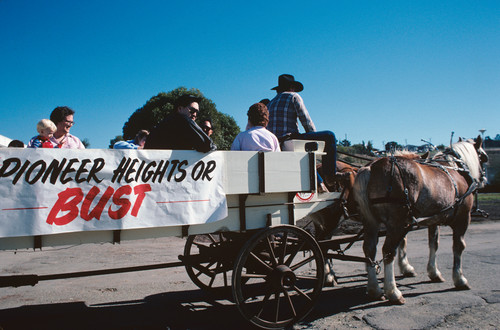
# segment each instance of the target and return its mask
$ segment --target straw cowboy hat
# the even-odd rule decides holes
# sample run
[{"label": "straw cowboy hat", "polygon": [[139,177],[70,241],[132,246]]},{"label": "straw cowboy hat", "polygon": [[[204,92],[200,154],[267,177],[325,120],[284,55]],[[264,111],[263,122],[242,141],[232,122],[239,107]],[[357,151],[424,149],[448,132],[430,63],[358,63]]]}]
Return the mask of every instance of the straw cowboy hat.
[{"label": "straw cowboy hat", "polygon": [[295,90],[295,92],[299,92],[303,90],[303,84],[295,80],[294,76],[289,74],[283,74],[279,76],[278,82],[278,86],[272,88],[272,90],[283,89],[293,86]]}]

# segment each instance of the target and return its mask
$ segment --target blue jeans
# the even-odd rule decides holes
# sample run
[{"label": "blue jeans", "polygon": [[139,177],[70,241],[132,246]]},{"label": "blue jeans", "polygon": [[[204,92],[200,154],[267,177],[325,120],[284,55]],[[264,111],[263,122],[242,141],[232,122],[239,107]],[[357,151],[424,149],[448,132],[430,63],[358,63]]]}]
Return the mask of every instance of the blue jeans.
[{"label": "blue jeans", "polygon": [[304,140],[308,140],[325,141],[325,150],[326,154],[322,158],[322,166],[325,176],[329,176],[331,178],[335,175],[336,171],[336,141],[335,134],[330,131],[319,131],[315,132],[311,132],[300,134],[293,134],[292,138]]}]

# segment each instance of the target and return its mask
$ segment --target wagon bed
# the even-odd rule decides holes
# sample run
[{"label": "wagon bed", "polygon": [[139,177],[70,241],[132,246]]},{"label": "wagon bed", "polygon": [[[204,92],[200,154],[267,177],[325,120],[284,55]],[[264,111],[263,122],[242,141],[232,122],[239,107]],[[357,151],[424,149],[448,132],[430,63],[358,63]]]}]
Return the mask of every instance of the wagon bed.
[{"label": "wagon bed", "polygon": [[[28,275],[4,276],[0,278],[0,285],[31,285],[43,280],[180,266],[185,266],[189,277],[201,288],[207,290],[220,286],[232,286],[234,299],[243,316],[256,325],[266,328],[278,328],[290,325],[302,318],[311,310],[323,286],[324,268],[324,257],[316,240],[304,230],[296,226],[296,220],[330,205],[339,198],[340,192],[316,194],[316,165],[320,152],[301,151],[274,153],[231,151],[219,151],[206,154],[190,151],[86,150],[82,151],[38,149],[32,150],[2,149],[0,153],[0,192],[3,198],[0,220],[1,228],[9,228],[0,232],[0,250],[39,249],[46,247],[92,243],[120,243],[120,241],[173,236],[188,237],[184,252],[178,261],[160,264],[44,276]],[[178,167],[166,182],[141,182],[146,177],[145,170],[139,176],[139,168],[155,163],[156,172],[161,174],[161,162],[174,164],[174,159]],[[186,206],[174,208],[174,213],[165,212],[172,202],[172,197],[185,192],[187,186],[195,191],[182,201]],[[212,203],[212,195],[220,194],[224,194],[212,208],[201,208],[200,214],[192,204]],[[269,313],[267,306],[271,300],[284,300],[287,305]],[[57,175],[48,172],[51,164],[61,164],[63,159],[69,160]],[[268,293],[268,283],[272,284],[279,292]],[[68,229],[60,229],[67,223],[71,225]],[[304,141],[296,143],[303,149]],[[183,183],[186,177],[193,182]],[[108,202],[99,207],[101,200]],[[204,177],[206,182],[197,185]],[[169,174],[167,167],[163,178]],[[175,188],[177,178],[181,183]],[[154,203],[149,200],[156,195]]]}]

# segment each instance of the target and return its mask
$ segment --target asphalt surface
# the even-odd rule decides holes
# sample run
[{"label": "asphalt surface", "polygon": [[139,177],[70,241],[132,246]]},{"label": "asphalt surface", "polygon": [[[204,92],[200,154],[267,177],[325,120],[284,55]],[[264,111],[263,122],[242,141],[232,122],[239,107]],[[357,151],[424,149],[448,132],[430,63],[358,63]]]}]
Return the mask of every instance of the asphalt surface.
[{"label": "asphalt surface", "polygon": [[[231,292],[223,289],[208,295],[192,283],[183,267],[163,269],[110,275],[43,281],[34,286],[0,288],[0,329],[234,329],[251,328],[231,300]],[[393,306],[384,301],[369,301],[365,294],[365,276],[364,265],[359,263],[335,261],[335,268],[339,281],[339,286],[324,289],[314,310],[301,322],[292,327],[296,329],[324,329],[343,328],[380,329],[440,329],[444,328],[497,329],[500,324],[500,282],[499,277],[500,221],[487,221],[472,224],[466,235],[467,247],[463,256],[463,271],[473,289],[466,291],[455,291],[451,277],[452,260],[451,229],[442,227],[438,259],[439,267],[447,282],[431,284],[426,276],[428,248],[426,230],[409,233],[409,260],[419,274],[415,278],[398,278],[398,286],[407,300],[404,306]],[[36,251],[0,252],[0,275],[29,274],[43,275],[179,261],[176,257],[183,252],[185,239],[167,238],[124,242],[118,245],[96,244],[63,247]],[[362,256],[361,243],[357,242],[348,252],[353,255]]]}]

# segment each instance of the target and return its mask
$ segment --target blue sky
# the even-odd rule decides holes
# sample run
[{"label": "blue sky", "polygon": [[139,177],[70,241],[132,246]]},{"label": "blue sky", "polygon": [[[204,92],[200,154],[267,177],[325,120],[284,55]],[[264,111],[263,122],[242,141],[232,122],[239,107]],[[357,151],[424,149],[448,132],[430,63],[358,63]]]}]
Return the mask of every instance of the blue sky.
[{"label": "blue sky", "polygon": [[422,144],[421,139],[431,140],[434,144],[449,144],[451,131],[457,136],[476,137],[479,129],[486,129],[485,137],[500,134],[500,1],[490,1],[270,1],[124,1],[0,0],[0,135],[27,141],[36,134],[36,123],[43,118],[48,118],[52,109],[60,105],[71,106],[76,112],[72,134],[89,140],[92,148],[106,148],[113,137],[122,133],[123,125],[130,115],[154,95],[180,87],[197,88],[216,104],[218,110],[234,117],[242,130],[246,124],[246,111],[251,104],[265,98],[273,98],[278,75],[285,73],[293,74],[306,87],[301,94],[318,130],[333,130],[339,139],[347,138],[353,143],[372,141],[375,147],[381,148],[383,142],[396,141],[401,144]]}]

